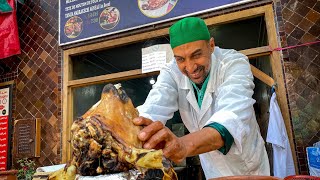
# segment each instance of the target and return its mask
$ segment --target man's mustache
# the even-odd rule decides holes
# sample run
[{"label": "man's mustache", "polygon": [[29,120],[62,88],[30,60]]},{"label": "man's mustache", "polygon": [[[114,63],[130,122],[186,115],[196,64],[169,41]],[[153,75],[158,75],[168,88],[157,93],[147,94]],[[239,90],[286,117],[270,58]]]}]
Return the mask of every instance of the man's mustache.
[{"label": "man's mustache", "polygon": [[[198,66],[197,69],[192,72],[192,73],[201,71],[202,70],[206,68],[203,66]],[[191,74],[185,69],[187,68],[184,68],[184,72],[189,78],[189,74]]]}]

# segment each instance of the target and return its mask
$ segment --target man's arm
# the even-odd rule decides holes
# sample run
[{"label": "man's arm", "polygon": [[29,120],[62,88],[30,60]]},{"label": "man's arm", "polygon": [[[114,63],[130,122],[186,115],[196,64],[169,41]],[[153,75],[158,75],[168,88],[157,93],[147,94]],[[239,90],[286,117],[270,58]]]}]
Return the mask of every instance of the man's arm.
[{"label": "man's arm", "polygon": [[197,155],[215,150],[219,149],[224,146],[224,142],[220,134],[216,129],[210,127],[206,127],[201,130],[193,133],[191,133],[180,138],[185,145],[187,150],[186,158],[187,157],[193,156]]},{"label": "man's arm", "polygon": [[141,141],[144,141],[144,148],[149,149],[162,149],[165,157],[175,162],[180,162],[186,158],[192,156],[200,154],[221,148],[225,144],[219,132],[215,129],[210,127],[206,127],[201,130],[187,135],[180,138],[175,136],[172,132],[159,121],[153,121],[144,117],[134,118],[133,122],[137,125],[146,126],[140,133],[138,136]]},{"label": "man's arm", "polygon": [[252,134],[256,135],[256,127],[257,125],[255,121],[253,121],[254,117],[254,112],[253,105],[255,101],[252,97],[254,85],[252,73],[250,69],[250,65],[247,59],[247,57],[233,50],[229,50],[228,52],[224,52],[225,56],[222,63],[221,62],[222,66],[219,70],[220,77],[218,78],[219,86],[215,93],[215,104],[214,106],[215,112],[209,120],[207,121],[206,126],[212,123],[218,123],[225,127],[234,139],[234,145],[236,145],[236,151],[241,154],[243,143],[247,141],[248,137]]},{"label": "man's arm", "polygon": [[140,116],[143,116],[150,119],[160,121],[164,124],[166,124],[166,121],[172,118],[174,114],[178,109],[178,89],[176,81],[174,76],[171,71],[170,67],[165,66],[160,72],[159,76],[157,78],[157,82],[153,86],[149,93],[147,98],[143,105],[137,107]]}]

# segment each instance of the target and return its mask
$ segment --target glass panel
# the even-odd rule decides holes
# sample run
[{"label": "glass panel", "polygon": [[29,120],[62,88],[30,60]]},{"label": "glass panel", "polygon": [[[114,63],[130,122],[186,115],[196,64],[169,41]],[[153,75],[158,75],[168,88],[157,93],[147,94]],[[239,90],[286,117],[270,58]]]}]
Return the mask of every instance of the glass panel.
[{"label": "glass panel", "polygon": [[[74,118],[78,117],[85,113],[90,107],[100,100],[101,94],[103,87],[107,84],[95,84],[97,85],[92,85],[83,87],[75,88],[74,91]],[[151,85],[148,81],[152,78],[151,77],[149,78],[140,78],[122,81],[114,82],[113,84],[121,83],[122,87],[126,92],[131,99],[135,107],[139,106],[139,105],[143,104],[152,86]],[[157,75],[153,77],[156,79]]]},{"label": "glass panel", "polygon": [[[254,105],[255,112],[257,121],[259,125],[261,134],[264,140],[266,140],[268,126],[269,120],[269,108],[271,95],[271,88],[260,80],[256,78],[254,78],[255,87],[253,97],[256,101]],[[253,58],[255,59],[250,59],[250,63],[271,77],[272,77],[272,71],[271,67],[270,58],[269,56],[261,56],[263,57]],[[272,145],[267,143],[265,144],[269,159],[271,165],[273,160],[272,153]],[[271,168],[271,172],[273,172],[272,167],[273,169],[272,165]]]},{"label": "glass panel", "polygon": [[[254,78],[255,87],[254,92],[253,98],[257,101],[254,105],[257,120],[259,124],[262,137],[265,139],[266,137],[268,124],[269,114],[269,101],[271,97],[271,88],[266,84],[260,80],[256,78]],[[252,65],[256,67],[263,72],[271,77],[272,77],[272,71],[270,61],[270,57],[268,56],[264,56],[256,58],[249,60]]]},{"label": "glass panel", "polygon": [[[139,42],[109,49],[77,56],[71,57],[73,70],[72,79],[78,79],[120,72],[137,69],[141,69],[141,48],[156,44],[162,44],[169,43],[169,37],[160,37]],[[222,48],[230,48],[240,50],[267,45],[267,36],[264,17],[257,17],[255,18],[249,19],[236,22],[209,27],[211,35],[214,37],[216,45]]]},{"label": "glass panel", "polygon": [[95,84],[97,85],[92,85],[73,89],[73,111],[74,109],[73,116],[73,120],[77,119],[76,118],[81,116],[88,110],[96,103],[100,100],[102,90],[104,86],[104,84]]},{"label": "glass panel", "polygon": [[[96,103],[100,100],[101,94],[103,87],[107,84],[97,84],[83,87],[75,88],[73,91],[73,105],[74,109],[73,116],[73,120],[81,116],[86,112]],[[133,103],[134,107],[136,107],[143,104],[148,94],[152,87],[150,83],[151,79],[157,80],[157,76],[153,76],[145,78],[138,78],[134,79],[115,82],[113,84],[121,83],[122,88],[126,91],[127,94],[131,99]],[[185,127],[182,122],[179,111],[176,111],[172,119],[167,121],[166,125],[176,136],[180,137],[188,133],[187,129]]]},{"label": "glass panel", "polygon": [[164,44],[169,43],[168,37],[162,37],[158,38],[150,39],[144,41],[122,46],[100,51],[72,57],[71,56],[73,72],[72,76],[72,80],[85,78],[114,73],[132,70],[139,69],[141,68],[141,59],[142,55],[141,53],[141,49],[155,44]]},{"label": "glass panel", "polygon": [[[97,102],[100,100],[101,94],[103,87],[107,84],[97,84],[83,87],[75,88],[73,91],[73,105],[74,109],[73,118],[74,119],[82,115]],[[143,104],[148,94],[152,87],[150,83],[151,78],[157,81],[157,76],[152,76],[145,78],[138,78],[134,79],[115,82],[113,84],[121,83],[122,87],[126,92],[131,99],[135,107]],[[178,123],[182,123],[179,112],[177,112],[170,122],[169,120],[167,125],[170,129],[173,124]]]},{"label": "glass panel", "polygon": [[214,26],[209,26],[209,30],[213,38],[214,36],[216,46],[223,48],[230,49],[242,50],[252,48],[268,45],[267,38],[267,33],[264,18],[263,16],[259,17],[244,20],[231,23]]}]

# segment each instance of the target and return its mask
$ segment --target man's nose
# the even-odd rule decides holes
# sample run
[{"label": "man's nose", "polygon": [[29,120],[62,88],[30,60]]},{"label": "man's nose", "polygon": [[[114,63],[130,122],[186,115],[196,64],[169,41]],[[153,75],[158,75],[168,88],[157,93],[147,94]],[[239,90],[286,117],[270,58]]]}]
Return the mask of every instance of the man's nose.
[{"label": "man's nose", "polygon": [[187,60],[186,63],[186,69],[188,73],[193,73],[196,69],[197,67],[195,63],[189,60]]}]

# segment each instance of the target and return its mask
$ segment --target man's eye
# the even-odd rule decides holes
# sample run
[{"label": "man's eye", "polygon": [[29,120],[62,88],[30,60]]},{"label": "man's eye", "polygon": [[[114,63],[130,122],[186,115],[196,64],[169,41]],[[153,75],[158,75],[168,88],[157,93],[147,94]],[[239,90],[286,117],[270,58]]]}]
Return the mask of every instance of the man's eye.
[{"label": "man's eye", "polygon": [[175,58],[177,62],[183,62],[184,60],[184,58],[178,57]]},{"label": "man's eye", "polygon": [[195,54],[191,57],[194,58],[196,59],[201,57],[201,53],[196,53],[198,54]]}]

